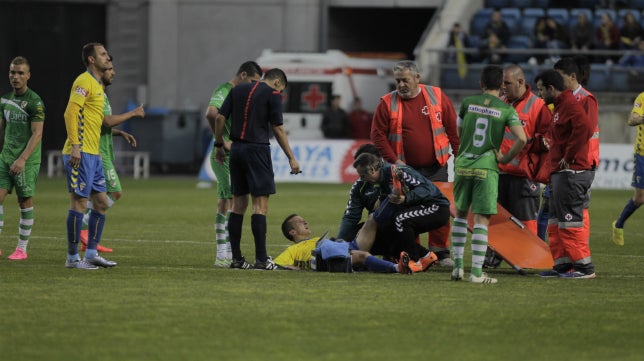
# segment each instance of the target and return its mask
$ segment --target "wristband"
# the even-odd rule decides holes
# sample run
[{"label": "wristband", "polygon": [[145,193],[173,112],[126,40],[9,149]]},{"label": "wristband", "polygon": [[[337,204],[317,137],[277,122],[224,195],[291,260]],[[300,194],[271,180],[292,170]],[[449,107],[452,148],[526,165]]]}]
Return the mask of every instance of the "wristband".
[{"label": "wristband", "polygon": [[223,147],[224,145],[223,141],[222,143],[214,143],[214,147],[219,148],[219,147]]}]

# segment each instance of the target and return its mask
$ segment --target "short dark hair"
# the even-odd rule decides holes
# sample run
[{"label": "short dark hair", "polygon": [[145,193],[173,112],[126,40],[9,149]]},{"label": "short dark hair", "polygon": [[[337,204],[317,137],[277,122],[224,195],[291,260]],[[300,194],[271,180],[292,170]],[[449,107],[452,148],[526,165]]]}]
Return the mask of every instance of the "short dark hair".
[{"label": "short dark hair", "polygon": [[292,219],[298,215],[296,214],[289,214],[282,223],[281,228],[283,235],[288,239],[292,241],[294,241],[292,237],[289,233],[293,228],[294,228],[291,222]]},{"label": "short dark hair", "polygon": [[249,76],[258,75],[260,78],[263,74],[263,72],[260,66],[254,61],[247,61],[240,65],[240,66],[238,70],[237,71],[236,75],[241,75],[242,72],[247,72],[245,73]]},{"label": "short dark hair", "polygon": [[268,70],[264,75],[264,79],[266,80],[270,80],[279,79],[283,84],[285,88],[286,88],[288,84],[286,75],[281,69],[277,68],[275,68]]},{"label": "short dark hair", "polygon": [[369,153],[364,153],[357,156],[352,166],[357,169],[359,167],[369,167],[375,170],[380,170],[383,164],[382,158],[376,156],[376,155]]},{"label": "short dark hair", "polygon": [[548,69],[539,74],[535,79],[535,83],[541,81],[543,86],[546,87],[553,86],[556,90],[560,91],[564,91],[566,89],[564,85],[564,81],[562,75],[556,70],[552,69]]},{"label": "short dark hair", "polygon": [[373,144],[371,143],[367,143],[362,145],[356,150],[354,157],[354,161],[359,156],[364,153],[367,153],[375,155],[380,158],[382,157],[381,153],[377,147]]},{"label": "short dark hair", "polygon": [[503,71],[501,67],[497,65],[488,65],[482,70],[480,78],[481,84],[485,89],[490,90],[499,90],[501,86],[503,79]]},{"label": "short dark hair", "polygon": [[89,62],[88,58],[91,56],[95,57],[96,55],[96,47],[100,46],[104,47],[105,46],[101,43],[96,42],[92,42],[84,45],[82,49],[82,60],[85,65],[85,66],[89,66]]},{"label": "short dark hair", "polygon": [[575,60],[571,57],[564,57],[559,60],[554,64],[553,69],[562,71],[565,74],[570,76],[574,73],[579,81],[581,77],[579,68]]}]

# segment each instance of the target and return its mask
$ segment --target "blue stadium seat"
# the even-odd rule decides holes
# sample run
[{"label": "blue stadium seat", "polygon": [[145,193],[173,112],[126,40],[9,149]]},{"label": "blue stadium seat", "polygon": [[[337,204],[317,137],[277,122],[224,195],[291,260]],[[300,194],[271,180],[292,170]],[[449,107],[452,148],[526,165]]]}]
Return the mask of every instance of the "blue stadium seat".
[{"label": "blue stadium seat", "polygon": [[478,10],[471,19],[470,21],[470,25],[469,34],[483,34],[484,31],[490,19],[491,9],[484,9],[486,8]]},{"label": "blue stadium seat", "polygon": [[469,34],[469,47],[472,48],[479,48],[481,44],[481,38],[479,35],[475,34],[471,34],[470,36]]},{"label": "blue stadium seat", "polygon": [[605,92],[610,91],[610,67],[603,64],[592,64],[591,69],[589,81],[587,87],[591,92]]},{"label": "blue stadium seat", "polygon": [[[478,35],[469,35],[469,46],[470,48],[479,49],[481,46],[482,41],[480,36]],[[470,53],[467,55],[471,60],[473,62],[479,62],[480,60],[480,56],[478,52],[476,53]]]},{"label": "blue stadium seat", "polygon": [[523,12],[523,18],[530,16],[531,17],[541,17],[545,16],[545,9],[541,8],[524,8],[522,14]]},{"label": "blue stadium seat", "polygon": [[504,19],[504,21],[508,27],[510,31],[511,34],[514,34],[517,30],[520,25],[520,23],[519,19],[513,18],[512,17],[510,18]]},{"label": "blue stadium seat", "polygon": [[524,14],[524,16],[520,22],[518,27],[516,30],[516,34],[519,35],[524,35],[532,37],[534,36],[534,29],[536,22],[540,16],[531,16],[533,15],[525,16]]},{"label": "blue stadium seat", "polygon": [[518,25],[521,18],[521,11],[517,8],[505,8],[500,10],[502,18],[506,23],[510,29],[511,32],[513,32],[517,29],[517,25]]},{"label": "blue stadium seat", "polygon": [[629,69],[627,68],[615,66],[611,69],[610,76],[611,83],[610,90],[613,91],[620,92],[631,91],[629,81]]},{"label": "blue stadium seat", "polygon": [[501,15],[504,20],[511,19],[515,19],[517,22],[521,17],[521,10],[517,8],[505,8],[500,10]]},{"label": "blue stadium seat", "polygon": [[567,26],[569,22],[569,14],[567,9],[561,8],[552,8],[547,10],[547,16],[548,16],[553,19],[558,23],[562,25]]},{"label": "blue stadium seat", "polygon": [[[528,49],[532,48],[532,41],[529,36],[521,35],[513,35],[510,39],[508,43],[508,49]],[[514,63],[519,63],[526,62],[530,55],[527,52],[523,54],[508,54],[507,59],[506,57],[507,62]]]}]

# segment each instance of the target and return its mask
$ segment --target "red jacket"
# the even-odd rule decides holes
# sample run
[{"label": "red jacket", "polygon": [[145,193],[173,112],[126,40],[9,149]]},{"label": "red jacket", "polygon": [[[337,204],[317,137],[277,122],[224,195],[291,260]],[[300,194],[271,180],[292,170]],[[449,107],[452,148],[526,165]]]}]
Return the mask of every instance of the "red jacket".
[{"label": "red jacket", "polygon": [[[437,162],[442,165],[446,163],[449,156],[445,151],[447,145],[450,144],[455,155],[458,151],[459,143],[456,127],[456,112],[449,98],[437,87],[433,87],[420,84],[421,93],[413,99],[402,99],[396,95],[396,115],[391,111],[392,105],[392,96],[395,91],[382,97],[374,116],[371,132],[371,138],[373,142],[380,150],[384,159],[391,163],[401,160],[415,168],[428,167]],[[401,114],[405,104],[418,104],[419,106],[415,114]]]},{"label": "red jacket", "polygon": [[593,134],[594,127],[582,106],[576,99],[571,90],[565,89],[560,95],[556,97],[554,102],[555,106],[553,113],[553,125],[551,129],[551,141],[549,153],[550,167],[551,174],[560,171],[560,167],[559,162],[564,158],[569,165],[569,168],[575,170],[590,170],[592,166],[589,155],[589,141]]},{"label": "red jacket", "polygon": [[[517,112],[523,126],[528,142],[526,146],[513,160],[506,164],[499,164],[500,171],[505,173],[523,177],[527,177],[534,180],[542,162],[541,157],[546,155],[541,145],[542,139],[550,127],[552,114],[543,100],[532,93],[528,84],[525,93],[520,97],[512,102],[504,98],[506,103],[511,104]],[[507,127],[506,127],[503,141],[500,148],[502,153],[507,153],[515,142],[515,138]]]},{"label": "red jacket", "polygon": [[573,93],[584,109],[594,129],[593,135],[589,142],[590,161],[593,168],[597,168],[599,165],[600,149],[599,151],[600,133],[598,122],[598,103],[593,94],[581,86],[579,86]]}]

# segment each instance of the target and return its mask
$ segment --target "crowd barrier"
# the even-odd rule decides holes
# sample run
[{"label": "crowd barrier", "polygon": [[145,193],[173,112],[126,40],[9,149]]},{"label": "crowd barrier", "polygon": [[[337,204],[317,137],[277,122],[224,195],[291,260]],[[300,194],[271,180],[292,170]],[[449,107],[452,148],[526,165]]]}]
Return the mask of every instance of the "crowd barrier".
[{"label": "crowd barrier", "polygon": [[[301,167],[302,173],[297,175],[290,174],[290,166],[280,147],[275,141],[270,142],[275,179],[277,183],[296,182],[321,183],[352,183],[357,179],[358,175],[352,166],[354,153],[359,146],[368,141],[336,140],[291,140],[290,145]],[[631,189],[630,185],[633,168],[633,146],[626,144],[600,144],[601,157],[592,188],[597,189]],[[209,152],[203,163],[198,180],[208,182],[217,181],[210,165],[210,154]],[[449,166],[449,180],[453,181],[453,156]]]}]

